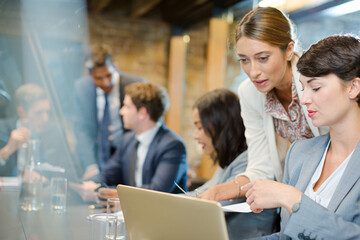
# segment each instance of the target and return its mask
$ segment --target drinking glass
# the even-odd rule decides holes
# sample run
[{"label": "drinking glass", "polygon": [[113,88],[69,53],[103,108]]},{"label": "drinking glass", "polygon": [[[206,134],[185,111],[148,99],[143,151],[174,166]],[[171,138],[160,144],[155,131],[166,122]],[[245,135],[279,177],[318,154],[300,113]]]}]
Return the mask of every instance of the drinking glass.
[{"label": "drinking glass", "polygon": [[52,211],[56,213],[62,213],[66,211],[66,207],[67,187],[67,179],[62,177],[51,178],[50,191],[51,191],[50,202],[50,206]]},{"label": "drinking glass", "polygon": [[39,140],[35,140],[33,139],[28,142],[26,162],[24,167],[21,171],[21,184],[19,200],[19,204],[20,208],[24,211],[37,211],[41,209],[44,205],[43,200],[43,177],[38,170],[37,165],[38,167],[40,162],[39,153],[40,149]]},{"label": "drinking glass", "polygon": [[92,226],[92,232],[91,239],[94,240],[115,240],[116,238],[116,232],[117,216],[108,214],[96,214],[91,218]]},{"label": "drinking glass", "polygon": [[116,236],[116,240],[121,240],[126,239],[126,228],[124,218],[122,212],[119,198],[109,198],[107,201],[107,214],[112,214],[116,216],[117,216],[117,225]]}]

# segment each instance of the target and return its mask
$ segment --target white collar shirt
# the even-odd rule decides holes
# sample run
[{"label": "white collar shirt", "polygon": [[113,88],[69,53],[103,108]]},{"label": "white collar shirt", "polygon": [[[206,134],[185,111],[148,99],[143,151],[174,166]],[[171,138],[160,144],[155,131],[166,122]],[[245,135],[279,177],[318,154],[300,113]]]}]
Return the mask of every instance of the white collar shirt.
[{"label": "white collar shirt", "polygon": [[326,155],[330,144],[330,140],[325,150],[322,159],[314,173],[306,189],[304,194],[319,204],[326,208],[328,205],[337,187],[344,172],[353,153],[353,152],[348,156],[326,180],[317,190],[315,193],[313,189],[315,185],[319,179],[323,168]]},{"label": "white collar shirt", "polygon": [[143,178],[143,168],[149,148],[150,145],[159,129],[162,123],[158,122],[157,122],[155,126],[148,130],[136,136],[136,138],[139,142],[139,144],[137,150],[137,159],[135,171],[135,184],[138,188],[142,186]]}]

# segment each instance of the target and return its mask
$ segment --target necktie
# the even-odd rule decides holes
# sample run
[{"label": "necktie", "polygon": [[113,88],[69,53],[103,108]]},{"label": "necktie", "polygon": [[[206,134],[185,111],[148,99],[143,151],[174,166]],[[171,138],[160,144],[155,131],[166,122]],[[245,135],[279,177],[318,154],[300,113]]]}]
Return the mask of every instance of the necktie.
[{"label": "necktie", "polygon": [[108,99],[108,95],[106,93],[105,95],[105,102],[103,118],[100,127],[100,168],[102,168],[108,160],[110,157],[110,149],[109,132],[110,116]]},{"label": "necktie", "polygon": [[135,174],[137,158],[137,149],[139,145],[139,141],[137,139],[136,142],[134,146],[134,148],[131,154],[130,159],[130,169],[129,174],[130,178],[129,180],[130,186],[136,186],[135,179]]}]

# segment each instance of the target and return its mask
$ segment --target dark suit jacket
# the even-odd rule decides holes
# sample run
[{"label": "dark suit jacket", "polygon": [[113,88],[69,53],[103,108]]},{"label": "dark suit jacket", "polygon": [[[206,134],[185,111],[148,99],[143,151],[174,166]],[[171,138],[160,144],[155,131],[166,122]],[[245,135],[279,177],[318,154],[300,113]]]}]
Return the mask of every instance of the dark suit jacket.
[{"label": "dark suit jacket", "polygon": [[[149,147],[143,167],[143,185],[140,187],[164,192],[177,193],[181,191],[175,186],[174,181],[175,181],[184,189],[186,189],[187,171],[186,153],[184,144],[181,139],[170,130],[163,125],[159,129]],[[121,184],[130,185],[130,157],[136,144],[135,133],[134,131],[125,133],[121,143],[116,152],[104,168],[102,172],[103,177],[108,185],[114,185]]]},{"label": "dark suit jacket", "polygon": [[[96,92],[96,87],[92,79],[88,76],[84,76],[76,81],[75,86],[75,97],[76,101],[75,106],[75,127],[74,127],[76,139],[76,149],[77,155],[84,169],[90,165],[94,164],[98,164],[98,150],[99,146],[98,139],[99,129],[97,115]],[[120,84],[119,88],[120,94],[120,107],[122,107],[125,93],[124,92],[125,86],[137,82],[144,82],[145,80],[136,76],[131,75],[124,73],[120,73]]]}]

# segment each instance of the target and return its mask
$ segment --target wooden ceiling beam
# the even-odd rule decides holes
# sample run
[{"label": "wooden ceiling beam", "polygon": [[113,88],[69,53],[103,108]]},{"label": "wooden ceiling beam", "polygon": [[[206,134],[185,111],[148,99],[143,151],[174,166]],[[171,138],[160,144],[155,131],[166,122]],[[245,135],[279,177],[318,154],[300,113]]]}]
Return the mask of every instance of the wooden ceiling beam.
[{"label": "wooden ceiling beam", "polygon": [[145,15],[158,5],[162,0],[135,0],[137,1],[132,1],[131,12],[131,17],[134,18],[138,18]]},{"label": "wooden ceiling beam", "polygon": [[95,13],[100,13],[113,1],[111,0],[100,0],[102,1],[96,0],[92,0],[88,1],[88,2],[90,6],[89,7],[91,10],[91,12],[97,14]]}]

